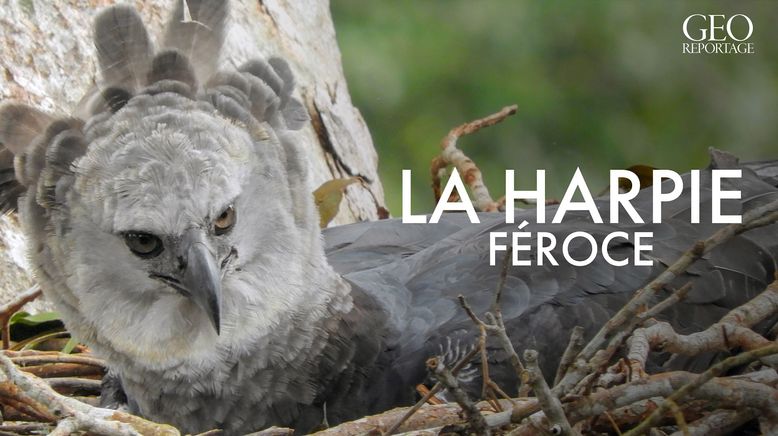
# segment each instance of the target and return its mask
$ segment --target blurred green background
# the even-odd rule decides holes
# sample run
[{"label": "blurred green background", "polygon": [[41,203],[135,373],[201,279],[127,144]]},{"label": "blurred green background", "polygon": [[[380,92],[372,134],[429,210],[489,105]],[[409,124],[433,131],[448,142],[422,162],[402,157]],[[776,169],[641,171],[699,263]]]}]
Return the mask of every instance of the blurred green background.
[{"label": "blurred green background", "polygon": [[[516,102],[520,112],[498,125],[460,139],[459,146],[480,166],[494,199],[504,194],[504,169],[517,169],[519,189],[534,189],[534,170],[547,169],[548,196],[560,198],[576,166],[580,166],[593,192],[607,186],[607,170],[642,164],[682,171],[707,165],[707,148],[711,146],[728,150],[747,160],[778,158],[778,47],[778,1],[594,1],[578,2],[544,1],[400,0],[390,1],[332,0],[332,12],[353,102],[363,112],[377,148],[388,206],[395,216],[401,215],[401,169],[412,169],[414,212],[430,211],[434,206],[429,185],[429,162],[437,153],[439,140],[453,127]],[[691,14],[747,14],[754,23],[753,41],[756,55],[681,55],[682,22]]]}]

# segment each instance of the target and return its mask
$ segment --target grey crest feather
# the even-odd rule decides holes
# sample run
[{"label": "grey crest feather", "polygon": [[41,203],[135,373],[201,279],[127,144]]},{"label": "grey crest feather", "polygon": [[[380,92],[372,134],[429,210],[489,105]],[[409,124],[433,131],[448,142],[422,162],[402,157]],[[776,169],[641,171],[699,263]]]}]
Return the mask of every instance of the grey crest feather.
[{"label": "grey crest feather", "polygon": [[[103,103],[110,112],[114,113],[121,109],[132,97],[132,92],[122,87],[116,86],[111,86],[102,90],[100,96],[102,100],[100,103],[101,107]],[[97,113],[102,112],[102,108],[94,108],[92,112]]]},{"label": "grey crest feather", "polygon": [[307,111],[301,102],[294,98],[290,98],[286,105],[283,107],[282,111],[285,123],[288,129],[293,130],[297,130],[303,127],[310,119]]},{"label": "grey crest feather", "polygon": [[251,60],[247,62],[238,69],[241,71],[246,72],[261,80],[272,89],[273,93],[281,99],[284,86],[284,82],[273,67],[268,62],[261,60]]},{"label": "grey crest feather", "polygon": [[50,116],[42,112],[37,109],[24,104],[16,103],[3,103],[0,107],[0,144],[12,153],[16,155],[23,153],[32,142],[35,137],[44,131],[46,127],[52,120]]},{"label": "grey crest feather", "polygon": [[[17,198],[27,190],[23,185],[19,183],[16,177],[16,172],[13,166],[13,159],[11,159],[12,163],[12,167],[4,167],[0,168],[0,177],[2,181],[0,183],[0,213],[4,213],[17,210]],[[5,150],[0,151],[0,159],[8,160],[8,157],[4,155],[9,152]]]},{"label": "grey crest feather", "polygon": [[243,94],[244,97],[248,97],[251,91],[248,77],[246,75],[236,71],[227,71],[223,70],[215,73],[209,80],[207,87],[210,88],[215,88],[223,86],[230,87]]},{"label": "grey crest feather", "polygon": [[272,57],[267,61],[281,81],[281,88],[277,91],[282,102],[286,102],[290,97],[295,85],[295,82],[293,74],[287,62],[281,58],[277,57]]},{"label": "grey crest feather", "polygon": [[81,120],[73,118],[54,120],[48,115],[26,105],[10,103],[4,104],[0,110],[0,177],[0,208],[3,212],[17,209],[17,198],[24,193],[27,187],[35,187],[44,171],[51,166],[47,182],[37,186],[36,195],[43,205],[51,205],[52,191],[57,179],[68,171],[68,167],[73,160],[84,153],[85,145],[75,145],[72,140],[73,136],[81,137],[80,131],[83,125]]},{"label": "grey crest feather", "polygon": [[141,18],[133,8],[125,5],[116,5],[104,10],[96,17],[94,27],[94,39],[102,78],[107,86],[117,86],[132,91],[141,86],[144,82],[153,49],[146,30]]},{"label": "grey crest feather", "polygon": [[54,121],[49,125],[44,134],[38,137],[32,148],[26,155],[23,178],[32,186],[37,186],[36,197],[37,203],[45,208],[53,207],[56,203],[54,190],[59,177],[69,172],[69,166],[72,160],[84,153],[86,148],[81,142],[81,130],[83,126],[83,121],[75,118],[67,118]]},{"label": "grey crest feather", "polygon": [[229,9],[227,1],[213,0],[176,0],[176,5],[170,17],[164,38],[163,47],[177,50],[191,60],[197,79],[204,83],[217,69],[220,51],[224,41],[225,32]]},{"label": "grey crest feather", "polygon": [[244,74],[250,86],[249,96],[251,103],[251,112],[255,118],[268,121],[272,124],[278,123],[273,121],[278,119],[277,115],[280,105],[280,99],[273,89],[263,80],[251,74]]},{"label": "grey crest feather", "polygon": [[[267,61],[253,60],[246,63],[238,69],[259,80],[252,83],[251,97],[252,101],[252,111],[256,116],[264,118],[275,124],[282,123],[288,130],[299,130],[309,119],[307,112],[302,104],[292,96],[295,82],[293,74],[287,62],[280,58],[271,58]],[[272,94],[266,89],[271,88]]]},{"label": "grey crest feather", "polygon": [[287,128],[291,130],[296,130],[302,127],[309,119],[307,112],[304,107],[299,101],[292,97],[292,93],[295,87],[295,78],[289,65],[284,59],[277,57],[271,57],[268,62],[282,82],[282,87],[279,93],[281,101],[281,111]]},{"label": "grey crest feather", "polygon": [[64,199],[60,192],[61,188],[60,183],[62,179],[73,174],[71,164],[78,158],[84,155],[87,149],[87,145],[81,131],[82,123],[77,119],[72,128],[58,134],[52,141],[46,150],[45,157],[46,164],[43,170],[39,187],[39,195],[38,202],[46,208],[61,207],[64,203]]},{"label": "grey crest feather", "polygon": [[26,190],[24,181],[21,177],[25,163],[25,154],[31,149],[36,138],[43,133],[51,120],[50,116],[32,107],[18,103],[4,103],[0,108],[0,213],[16,210],[17,206],[17,198]]},{"label": "grey crest feather", "polygon": [[177,50],[173,49],[168,49],[157,54],[154,58],[147,79],[147,84],[153,84],[160,81],[167,80],[172,80],[181,82],[188,85],[192,90],[196,89],[198,81],[189,58]]}]

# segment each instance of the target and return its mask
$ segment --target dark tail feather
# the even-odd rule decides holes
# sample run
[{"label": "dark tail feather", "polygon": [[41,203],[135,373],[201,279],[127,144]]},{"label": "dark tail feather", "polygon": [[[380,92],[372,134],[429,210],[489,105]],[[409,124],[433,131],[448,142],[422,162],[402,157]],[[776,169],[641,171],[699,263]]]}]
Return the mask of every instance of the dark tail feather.
[{"label": "dark tail feather", "polygon": [[102,76],[106,86],[118,87],[133,91],[144,84],[152,53],[152,46],[145,27],[140,17],[134,9],[128,6],[118,5],[103,10],[95,19],[94,30],[94,37]]},{"label": "dark tail feather", "polygon": [[228,13],[228,0],[176,0],[176,5],[168,23],[163,46],[165,48],[177,50],[191,61],[199,83],[205,83],[210,76],[216,71],[220,51],[224,40],[226,24]]},{"label": "dark tail feather", "polygon": [[768,161],[747,162],[740,165],[753,171],[764,181],[778,188],[778,160],[770,160]]}]

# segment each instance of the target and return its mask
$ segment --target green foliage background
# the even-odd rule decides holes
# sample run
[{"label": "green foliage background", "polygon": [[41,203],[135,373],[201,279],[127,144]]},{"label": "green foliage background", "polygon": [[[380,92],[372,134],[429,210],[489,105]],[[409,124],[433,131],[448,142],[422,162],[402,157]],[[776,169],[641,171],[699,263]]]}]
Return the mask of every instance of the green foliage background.
[{"label": "green foliage background", "polygon": [[[503,194],[504,169],[517,169],[519,187],[534,188],[534,169],[546,168],[550,196],[560,197],[576,166],[580,165],[593,191],[606,186],[608,169],[643,164],[683,171],[707,165],[707,148],[711,146],[732,151],[745,160],[778,158],[776,110],[778,106],[778,1],[618,1],[396,0],[392,1],[332,0],[333,16],[352,98],[366,119],[379,154],[380,170],[390,211],[399,217],[402,168],[414,170],[413,201],[415,211],[430,211],[433,206],[429,184],[429,162],[437,153],[439,140],[455,125],[493,112],[508,104],[517,103],[520,112],[503,123],[464,138],[458,143],[484,171],[486,181],[496,199]],[[756,55],[681,55],[683,20],[691,14],[747,14],[754,23],[753,41]]]}]

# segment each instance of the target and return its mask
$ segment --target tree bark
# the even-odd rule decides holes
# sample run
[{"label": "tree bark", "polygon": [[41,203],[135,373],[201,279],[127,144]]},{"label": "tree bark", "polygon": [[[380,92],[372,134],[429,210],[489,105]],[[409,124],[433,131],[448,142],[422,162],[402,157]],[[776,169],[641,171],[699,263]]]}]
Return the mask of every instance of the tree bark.
[{"label": "tree bark", "polygon": [[[332,225],[379,218],[378,208],[384,204],[383,191],[377,172],[377,156],[367,127],[360,113],[352,104],[343,72],[328,1],[260,0],[232,0],[229,28],[221,63],[227,68],[236,66],[248,59],[276,55],[287,59],[295,73],[299,96],[307,108],[311,119],[300,135],[309,151],[313,190],[323,182],[337,178],[361,176],[367,183],[354,184],[349,187]],[[77,105],[87,88],[96,82],[96,61],[91,34],[91,23],[97,10],[114,2],[107,0],[0,0],[0,100],[11,99],[33,105],[55,114],[68,114]],[[2,217],[0,223],[0,275],[0,302],[10,299],[9,295],[29,287],[20,233],[14,217]],[[133,3],[145,21],[153,39],[160,34],[175,0],[146,0]]]}]

